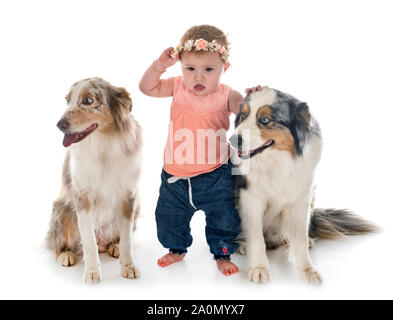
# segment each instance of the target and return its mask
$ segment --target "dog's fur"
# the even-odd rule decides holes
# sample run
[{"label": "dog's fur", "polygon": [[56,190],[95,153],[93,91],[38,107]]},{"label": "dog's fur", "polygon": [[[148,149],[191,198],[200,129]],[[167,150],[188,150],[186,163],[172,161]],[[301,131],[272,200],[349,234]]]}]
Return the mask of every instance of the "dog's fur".
[{"label": "dog's fur", "polygon": [[306,104],[289,95],[273,89],[263,88],[263,90],[248,94],[241,105],[241,109],[235,120],[235,131],[229,142],[238,150],[239,160],[238,169],[242,175],[236,176],[235,191],[235,204],[241,217],[243,234],[241,238],[245,239],[245,248],[241,246],[243,252],[246,248],[249,264],[248,278],[253,282],[264,282],[270,280],[269,265],[265,248],[271,249],[288,243],[290,256],[301,278],[311,283],[319,283],[323,280],[311,263],[309,255],[310,238],[336,238],[344,235],[357,234],[375,231],[378,227],[345,210],[313,209],[313,181],[314,171],[320,159],[322,147],[322,140],[319,125],[311,115]]},{"label": "dog's fur", "polygon": [[74,265],[83,252],[85,263],[84,280],[89,283],[98,283],[101,279],[100,263],[98,253],[106,251],[114,257],[120,257],[121,275],[127,278],[138,278],[138,272],[134,265],[131,250],[131,235],[135,228],[135,222],[140,210],[138,187],[142,164],[142,131],[140,126],[130,113],[132,106],[131,98],[125,89],[116,87],[99,78],[88,78],[75,83],[66,97],[68,108],[58,124],[59,129],[65,133],[63,145],[68,148],[63,166],[62,187],[58,199],[54,202],[49,231],[46,239],[47,247],[55,253],[60,264],[67,267]]}]

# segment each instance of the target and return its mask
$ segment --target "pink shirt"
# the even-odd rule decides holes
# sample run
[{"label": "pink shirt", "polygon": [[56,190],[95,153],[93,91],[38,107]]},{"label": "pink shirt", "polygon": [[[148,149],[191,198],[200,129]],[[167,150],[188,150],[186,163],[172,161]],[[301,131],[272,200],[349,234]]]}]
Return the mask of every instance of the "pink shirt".
[{"label": "pink shirt", "polygon": [[229,120],[230,114],[228,107],[228,99],[231,89],[229,86],[222,84],[213,92],[206,96],[198,96],[186,88],[182,80],[182,75],[174,78],[173,97],[170,114],[169,132],[164,155],[164,170],[170,174],[181,177],[188,177],[212,171],[228,161],[229,155],[229,147],[226,137],[226,133],[229,128],[230,124]]}]

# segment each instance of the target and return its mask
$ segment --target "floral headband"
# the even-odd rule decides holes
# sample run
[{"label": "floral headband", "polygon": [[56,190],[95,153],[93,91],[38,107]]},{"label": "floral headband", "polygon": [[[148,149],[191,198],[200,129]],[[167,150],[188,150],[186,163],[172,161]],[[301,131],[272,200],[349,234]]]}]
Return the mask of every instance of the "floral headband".
[{"label": "floral headband", "polygon": [[209,42],[203,39],[193,40],[191,39],[184,42],[184,46],[182,45],[177,46],[172,54],[172,58],[177,58],[180,52],[184,50],[189,51],[191,51],[194,47],[196,51],[204,50],[202,51],[210,51],[217,52],[221,55],[221,59],[225,62],[223,63],[228,63],[228,59],[229,55],[228,49],[225,46],[218,44],[216,40]]}]

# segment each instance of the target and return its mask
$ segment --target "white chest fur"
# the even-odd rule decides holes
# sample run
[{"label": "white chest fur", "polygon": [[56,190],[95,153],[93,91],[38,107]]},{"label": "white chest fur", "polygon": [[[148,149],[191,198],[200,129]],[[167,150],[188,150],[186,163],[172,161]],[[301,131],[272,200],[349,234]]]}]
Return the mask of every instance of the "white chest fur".
[{"label": "white chest fur", "polygon": [[97,215],[109,216],[113,215],[113,211],[120,212],[122,203],[127,196],[134,194],[137,188],[142,162],[140,151],[126,152],[126,147],[123,140],[102,136],[92,135],[81,142],[72,146],[71,151],[70,166],[73,188],[76,192],[87,196],[91,205],[91,210],[95,211]]},{"label": "white chest fur", "polygon": [[322,147],[321,138],[314,136],[304,148],[303,156],[299,157],[294,157],[288,151],[268,150],[262,154],[250,159],[248,165],[242,161],[241,169],[247,178],[248,185],[247,189],[241,190],[241,194],[246,193],[258,202],[262,203],[262,207],[266,215],[278,215],[283,209],[283,208],[296,202],[301,198],[308,197],[311,193],[313,181],[314,171],[319,161]]}]

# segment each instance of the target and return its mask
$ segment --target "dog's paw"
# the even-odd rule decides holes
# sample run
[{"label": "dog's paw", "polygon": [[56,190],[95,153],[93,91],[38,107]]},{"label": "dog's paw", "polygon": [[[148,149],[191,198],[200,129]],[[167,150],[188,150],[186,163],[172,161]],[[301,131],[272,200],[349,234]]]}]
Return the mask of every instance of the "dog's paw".
[{"label": "dog's paw", "polygon": [[86,283],[91,285],[96,284],[98,284],[101,280],[101,275],[99,271],[95,270],[88,270],[90,271],[85,271],[84,275],[84,279]]},{"label": "dog's paw", "polygon": [[135,279],[139,278],[140,274],[139,273],[135,266],[131,265],[130,264],[126,265],[121,264],[121,276],[128,279]]},{"label": "dog's paw", "polygon": [[108,246],[107,252],[109,255],[115,258],[119,258],[119,248],[118,244],[112,243]]},{"label": "dog's paw", "polygon": [[57,259],[58,263],[63,266],[66,267],[74,266],[76,262],[75,254],[73,252],[69,251],[65,251],[60,254]]},{"label": "dog's paw", "polygon": [[248,275],[250,281],[254,283],[267,283],[269,280],[270,282],[270,275],[269,271],[266,267],[258,266],[257,267],[253,267],[249,268]]},{"label": "dog's paw", "polygon": [[305,281],[310,284],[319,285],[323,282],[322,278],[318,272],[313,268],[309,268],[305,269],[300,272],[300,276],[303,281]]},{"label": "dog's paw", "polygon": [[245,256],[246,254],[247,256],[247,249],[245,245],[240,245],[238,249],[238,251],[240,254]]}]

